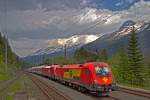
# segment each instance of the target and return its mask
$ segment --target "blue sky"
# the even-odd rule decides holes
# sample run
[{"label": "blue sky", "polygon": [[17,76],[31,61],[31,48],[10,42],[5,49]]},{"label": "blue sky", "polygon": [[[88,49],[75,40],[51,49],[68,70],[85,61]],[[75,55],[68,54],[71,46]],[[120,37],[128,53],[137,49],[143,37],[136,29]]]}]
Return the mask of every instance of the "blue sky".
[{"label": "blue sky", "polygon": [[123,10],[127,9],[135,3],[141,0],[95,0],[96,3],[98,8],[102,8],[109,9],[114,11]]},{"label": "blue sky", "polygon": [[[0,30],[5,34],[7,29],[7,35],[15,52],[21,56],[25,56],[33,52],[38,49],[43,48],[47,46],[46,41],[48,40],[72,36],[72,35],[89,34],[99,34],[108,33],[114,31],[119,28],[122,23],[128,20],[139,21],[149,21],[150,15],[149,16],[150,8],[150,0],[0,0]],[[98,23],[96,22],[100,22],[99,24],[90,29],[88,28]],[[7,9],[7,15],[6,11]]]}]

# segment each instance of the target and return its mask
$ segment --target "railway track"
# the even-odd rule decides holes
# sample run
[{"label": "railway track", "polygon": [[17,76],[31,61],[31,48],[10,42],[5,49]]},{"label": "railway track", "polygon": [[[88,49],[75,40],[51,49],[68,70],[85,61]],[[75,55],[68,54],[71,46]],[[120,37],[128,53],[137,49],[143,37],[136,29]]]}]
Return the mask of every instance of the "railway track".
[{"label": "railway track", "polygon": [[[41,91],[48,97],[48,100],[72,100],[70,97],[66,96],[62,93],[60,92],[55,88],[50,86],[44,82],[34,76],[30,74],[30,77],[29,75],[28,73],[28,75],[30,78],[36,85],[37,86],[38,86]],[[96,100],[122,100],[120,99],[112,96],[104,97],[96,97],[92,96],[93,99]],[[57,95],[60,95],[58,96],[53,96],[56,95],[48,92],[52,92],[53,91],[57,93]]]},{"label": "railway track", "polygon": [[66,96],[55,88],[49,85],[41,80],[30,74],[27,74],[29,77],[33,82],[34,84],[35,82],[35,84],[42,92],[47,98],[49,100],[72,100],[70,97]]},{"label": "railway track", "polygon": [[[50,86],[44,82],[32,75],[30,75],[30,77],[32,80],[40,89],[49,99],[47,100],[71,100],[71,98],[66,96],[61,92],[59,91],[55,88]],[[135,95],[142,97],[147,98],[149,99],[150,97],[150,93],[143,92],[129,89],[121,87],[118,87],[118,90],[116,91],[120,92],[118,91],[122,92]],[[120,98],[117,96],[111,95],[107,97],[96,97],[89,95],[87,96],[91,96],[94,100],[123,100],[126,98],[121,98],[120,96]]]},{"label": "railway track", "polygon": [[147,92],[135,90],[122,87],[118,87],[118,91],[119,91],[131,94],[143,97],[148,98],[150,99],[150,92]]},{"label": "railway track", "polygon": [[111,96],[105,97],[92,97],[96,100],[122,100],[118,98],[110,95]]},{"label": "railway track", "polygon": [[116,97],[110,96],[107,97],[94,97],[96,98],[92,97],[96,100],[122,100]]}]

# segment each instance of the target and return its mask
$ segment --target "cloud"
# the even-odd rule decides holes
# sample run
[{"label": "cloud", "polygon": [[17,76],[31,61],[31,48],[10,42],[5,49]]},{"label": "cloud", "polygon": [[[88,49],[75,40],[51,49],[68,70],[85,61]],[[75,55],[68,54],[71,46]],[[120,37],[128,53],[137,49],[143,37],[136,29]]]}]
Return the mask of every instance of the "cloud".
[{"label": "cloud", "polygon": [[[23,0],[24,4],[28,7],[24,7],[21,8],[19,4],[21,4],[22,5],[20,1],[14,0],[18,2],[16,4],[9,1],[8,6],[9,4],[8,8],[7,17],[2,10],[1,12],[0,10],[0,21],[1,25],[3,32],[7,28],[8,36],[13,40],[12,45],[16,52],[20,55],[26,55],[41,47],[45,40],[49,39],[58,38],[68,37],[73,35],[86,34],[108,33],[113,31],[117,29],[123,22],[129,19],[136,21],[140,20],[144,20],[149,21],[150,15],[148,12],[150,12],[150,2],[148,1],[141,1],[136,3],[127,10],[119,11],[113,11],[106,9],[98,9],[93,6],[97,6],[89,0],[65,0],[47,0],[43,2],[39,0],[34,0],[30,3],[32,4],[26,5],[26,4],[30,1],[27,1]],[[35,46],[34,50],[33,51],[32,47]],[[8,27],[5,27],[6,23]],[[26,39],[21,39],[24,38]]]},{"label": "cloud", "polygon": [[37,39],[32,39],[24,38],[20,38],[16,40],[9,39],[9,42],[12,46],[12,48],[17,55],[22,56],[20,57],[26,56],[30,54],[31,54],[37,50],[39,50],[41,48],[46,48],[48,44],[48,40],[40,39],[41,40]]},{"label": "cloud", "polygon": [[37,8],[36,0],[0,0],[0,11],[4,11],[3,12],[7,10],[10,11],[22,10],[35,9]]},{"label": "cloud", "polygon": [[122,6],[127,3],[130,4],[134,3],[135,2],[139,0],[120,0],[120,2],[118,2],[114,5],[117,6]]},{"label": "cloud", "polygon": [[136,21],[141,20],[146,21],[150,21],[150,13],[149,15],[150,9],[150,1],[148,2],[146,2],[142,0],[140,2],[136,3],[131,7],[130,8],[127,12],[129,13],[128,16],[130,18]]},{"label": "cloud", "polygon": [[[7,15],[6,17],[3,13],[0,17],[0,22],[5,24],[0,24],[2,28],[4,30],[6,30],[4,25],[7,24],[7,30],[11,38],[19,38],[23,36],[23,37],[30,38],[52,38],[65,37],[69,35],[79,34],[88,33],[98,33],[96,32],[103,33],[107,33],[111,31],[112,27],[114,27],[114,25],[118,25],[114,28],[118,27],[123,22],[128,19],[139,20],[149,20],[149,18],[150,2],[148,2],[142,1],[137,3],[133,6],[127,10],[121,11],[113,11],[106,9],[100,9],[88,7],[80,9],[73,9],[59,10],[53,9],[55,10],[46,10],[49,8],[45,8],[41,6],[45,4],[38,3],[36,9],[23,10],[15,11],[8,11]],[[79,4],[83,2],[84,2],[84,4],[91,2],[88,0],[86,0],[79,3]],[[90,26],[94,26],[94,28],[88,29]],[[71,3],[69,2],[69,4],[73,4]],[[53,0],[51,1],[54,2]]]},{"label": "cloud", "polygon": [[[81,34],[83,33],[82,30],[87,28],[87,27],[95,24],[95,23],[103,21],[106,18],[114,15],[114,13],[110,11],[105,9],[103,10],[94,8],[74,9],[63,10],[51,11],[44,11],[47,9],[42,8],[38,8],[34,10],[16,11],[12,11],[7,13],[7,16],[2,16],[0,19],[1,19],[1,23],[6,23],[1,25],[4,30],[4,27],[7,28],[10,37],[14,37],[14,33],[15,35],[16,33],[15,38],[20,38],[21,34],[25,37],[32,38],[36,37],[34,38],[42,38],[41,35],[46,35],[46,37],[51,38],[53,38],[67,36],[69,33],[70,35],[75,34]],[[98,25],[99,29],[99,32],[103,32],[101,30],[100,26],[101,27],[103,23],[102,23]],[[112,19],[111,24],[116,23],[117,20],[113,20]],[[117,14],[119,15],[115,15],[115,17],[123,16],[119,14]],[[87,31],[85,31],[85,33],[89,33],[93,31]],[[107,21],[107,24],[111,22]],[[4,26],[7,24],[7,27]],[[104,28],[103,31],[106,31]],[[113,19],[115,18],[113,17],[112,17]],[[111,20],[111,18],[108,19]],[[16,35],[19,34],[20,34],[20,35]]]},{"label": "cloud", "polygon": [[77,9],[87,7],[94,7],[95,3],[94,5],[94,1],[93,3],[92,0],[0,0],[0,11],[6,11],[4,10],[12,11],[16,11],[20,10],[18,11],[22,10],[20,11],[29,10],[35,10],[37,7],[46,8],[46,10],[50,11],[55,10],[60,10],[73,9]]}]

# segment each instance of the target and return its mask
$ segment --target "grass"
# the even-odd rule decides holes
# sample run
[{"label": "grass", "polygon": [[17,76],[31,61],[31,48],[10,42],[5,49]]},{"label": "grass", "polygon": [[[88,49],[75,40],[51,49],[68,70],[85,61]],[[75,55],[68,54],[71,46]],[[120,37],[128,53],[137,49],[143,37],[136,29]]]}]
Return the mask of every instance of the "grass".
[{"label": "grass", "polygon": [[7,95],[6,98],[6,100],[14,100],[13,96],[9,95]]},{"label": "grass", "polygon": [[0,73],[0,81],[4,81],[9,80],[10,77],[6,74],[4,74]]},{"label": "grass", "polygon": [[26,80],[27,77],[24,75],[23,75],[17,80],[15,80],[17,81],[12,84],[10,84],[8,88],[2,93],[0,95],[1,96],[4,98],[6,98],[6,100],[14,100],[15,95],[16,93],[24,90],[25,89],[24,80]]}]

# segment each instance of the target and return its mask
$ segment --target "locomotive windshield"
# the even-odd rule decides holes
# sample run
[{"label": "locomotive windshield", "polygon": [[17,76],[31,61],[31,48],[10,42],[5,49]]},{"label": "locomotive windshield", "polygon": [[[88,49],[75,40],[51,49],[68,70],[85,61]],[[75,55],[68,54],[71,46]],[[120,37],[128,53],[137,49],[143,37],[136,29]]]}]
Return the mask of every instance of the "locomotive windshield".
[{"label": "locomotive windshield", "polygon": [[97,67],[99,66],[95,67],[96,75],[97,76],[109,76],[109,68],[107,67]]}]

